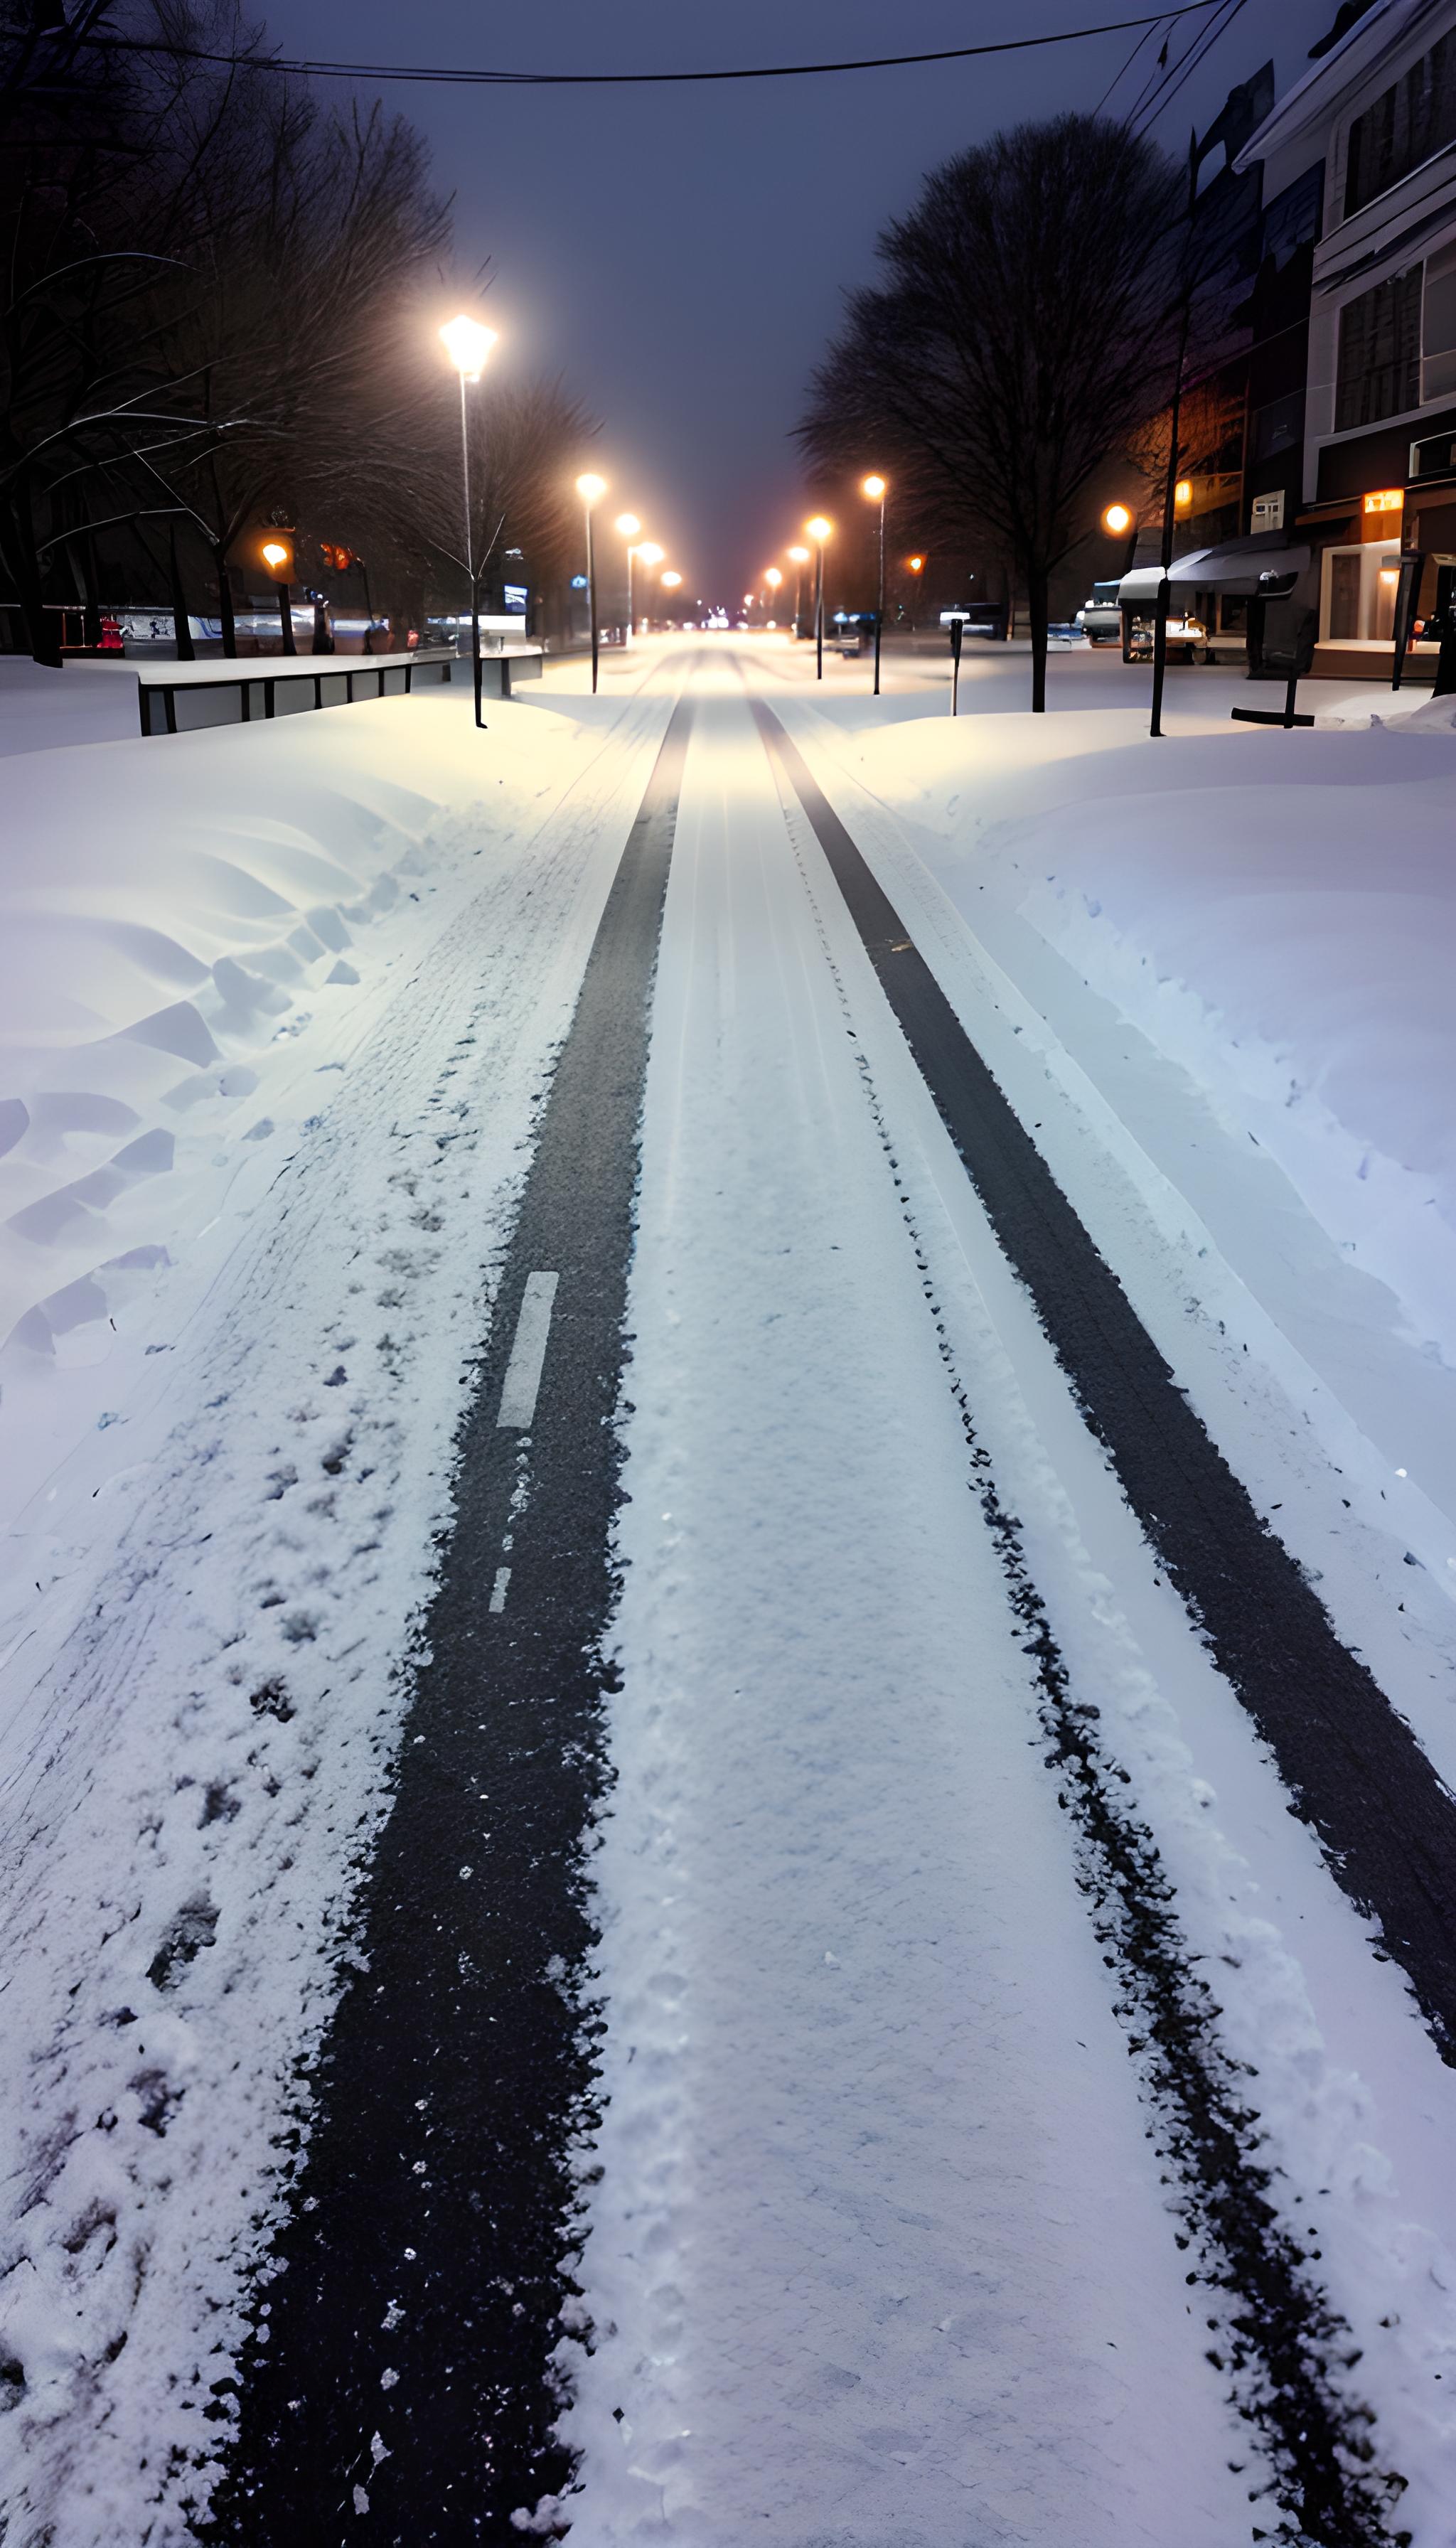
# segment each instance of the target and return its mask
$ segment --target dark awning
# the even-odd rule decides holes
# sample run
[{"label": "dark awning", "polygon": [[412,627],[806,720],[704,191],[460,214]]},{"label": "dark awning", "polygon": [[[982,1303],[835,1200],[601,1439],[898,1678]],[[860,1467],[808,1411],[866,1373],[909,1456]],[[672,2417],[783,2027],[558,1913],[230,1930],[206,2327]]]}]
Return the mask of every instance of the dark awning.
[{"label": "dark awning", "polygon": [[[1169,585],[1176,590],[1211,590],[1252,595],[1258,592],[1262,576],[1291,577],[1303,572],[1312,561],[1309,545],[1290,545],[1280,532],[1254,534],[1175,558],[1168,571]],[[1155,602],[1162,574],[1159,565],[1138,567],[1123,577],[1119,589],[1119,602]]]}]

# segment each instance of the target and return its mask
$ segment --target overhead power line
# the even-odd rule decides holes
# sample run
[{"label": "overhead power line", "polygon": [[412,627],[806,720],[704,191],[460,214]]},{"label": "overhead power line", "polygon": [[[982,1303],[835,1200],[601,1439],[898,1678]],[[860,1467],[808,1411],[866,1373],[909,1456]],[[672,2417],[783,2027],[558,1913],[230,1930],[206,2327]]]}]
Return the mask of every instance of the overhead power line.
[{"label": "overhead power line", "polygon": [[898,55],[797,63],[698,69],[592,72],[538,72],[287,57],[276,53],[238,54],[105,36],[80,39],[116,50],[161,53],[238,69],[270,70],[297,76],[433,85],[584,87],[653,84],[681,84],[806,77],[974,58],[1057,46],[1175,21],[1220,6],[1220,0],[1186,0],[1180,7],[1055,33]]}]

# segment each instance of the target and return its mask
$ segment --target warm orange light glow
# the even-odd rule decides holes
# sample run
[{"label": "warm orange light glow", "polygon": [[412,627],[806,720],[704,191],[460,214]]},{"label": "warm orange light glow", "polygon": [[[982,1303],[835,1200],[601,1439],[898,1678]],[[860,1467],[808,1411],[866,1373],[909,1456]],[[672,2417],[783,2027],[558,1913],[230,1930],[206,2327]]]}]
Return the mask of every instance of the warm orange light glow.
[{"label": "warm orange light glow", "polygon": [[492,347],[497,340],[497,332],[462,314],[442,326],[439,331],[455,368],[466,381],[477,381]]},{"label": "warm orange light glow", "polygon": [[824,516],[814,516],[805,525],[806,531],[813,540],[821,545],[832,535],[833,525]]},{"label": "warm orange light glow", "polygon": [[682,576],[679,571],[669,569],[665,571],[661,579],[663,586],[670,590],[675,590],[682,584]]},{"label": "warm orange light glow", "polygon": [[270,540],[262,543],[261,554],[264,561],[276,576],[280,570],[291,562],[291,552],[287,545],[275,540]]},{"label": "warm orange light glow", "polygon": [[1366,493],[1363,498],[1363,510],[1366,515],[1378,514],[1402,509],[1404,505],[1404,490],[1397,489]]},{"label": "warm orange light glow", "polygon": [[809,561],[810,551],[802,545],[795,545],[788,548],[786,554],[795,565],[800,566]]},{"label": "warm orange light glow", "polygon": [[1130,507],[1119,501],[1114,501],[1105,508],[1102,518],[1104,528],[1114,536],[1123,536],[1132,528],[1134,517]]},{"label": "warm orange light glow", "polygon": [[642,527],[639,517],[630,512],[625,512],[616,518],[615,529],[628,540],[634,540]]},{"label": "warm orange light glow", "polygon": [[925,562],[924,557],[920,555],[913,555],[906,561],[908,569],[912,574],[919,575],[923,570]]},{"label": "warm orange light glow", "polygon": [[666,554],[663,546],[650,541],[639,544],[635,553],[643,563],[650,568],[661,564]]},{"label": "warm orange light glow", "polygon": [[607,492],[606,481],[592,473],[585,473],[576,480],[577,491],[589,507],[592,505]]},{"label": "warm orange light glow", "polygon": [[1191,504],[1193,493],[1191,481],[1183,479],[1176,482],[1174,493],[1176,505],[1186,507]]},{"label": "warm orange light glow", "polygon": [[783,580],[781,571],[775,566],[771,566],[766,570],[765,581],[775,592]]},{"label": "warm orange light glow", "polygon": [[876,474],[869,474],[862,483],[862,492],[867,500],[878,502],[883,500],[887,491],[887,483],[883,477]]}]

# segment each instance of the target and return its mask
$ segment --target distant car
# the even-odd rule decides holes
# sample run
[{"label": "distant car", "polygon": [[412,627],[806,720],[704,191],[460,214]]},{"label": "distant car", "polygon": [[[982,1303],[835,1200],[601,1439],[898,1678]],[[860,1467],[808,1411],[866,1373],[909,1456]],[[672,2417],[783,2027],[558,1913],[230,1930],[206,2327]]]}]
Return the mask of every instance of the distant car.
[{"label": "distant car", "polygon": [[[1208,662],[1208,628],[1201,619],[1174,606],[1169,609],[1167,624],[1167,646],[1170,657],[1177,651],[1187,663]],[[1125,658],[1130,661],[1150,661],[1153,655],[1155,626],[1154,615],[1138,613],[1131,622]]]},{"label": "distant car", "polygon": [[1090,644],[1122,643],[1122,624],[1119,600],[1119,580],[1094,584],[1091,594],[1076,615],[1076,624]]}]

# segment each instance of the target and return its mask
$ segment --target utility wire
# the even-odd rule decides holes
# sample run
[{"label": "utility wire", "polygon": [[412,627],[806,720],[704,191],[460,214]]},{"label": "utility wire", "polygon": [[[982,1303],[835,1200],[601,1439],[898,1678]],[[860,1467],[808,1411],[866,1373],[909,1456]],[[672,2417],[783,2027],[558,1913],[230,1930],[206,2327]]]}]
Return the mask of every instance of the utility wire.
[{"label": "utility wire", "polygon": [[1101,115],[1109,100],[1132,68],[1133,64],[1163,21],[1159,20],[1139,34],[1131,52],[1113,78],[1094,111],[1094,115]]},{"label": "utility wire", "polygon": [[109,36],[86,36],[77,40],[119,51],[164,54],[238,69],[270,70],[298,76],[434,85],[591,87],[607,85],[680,84],[813,76],[973,58],[1056,46],[1119,32],[1154,27],[1217,7],[1221,0],[1185,0],[1181,7],[1063,32],[892,56],[692,70],[585,73],[514,71],[293,58],[275,54],[237,54]]},{"label": "utility wire", "polygon": [[1245,5],[1245,0],[1228,0],[1225,14],[1196,37],[1182,62],[1169,76],[1169,80],[1150,103],[1143,117],[1139,130],[1144,132],[1171,101],[1195,69],[1200,66]]}]

